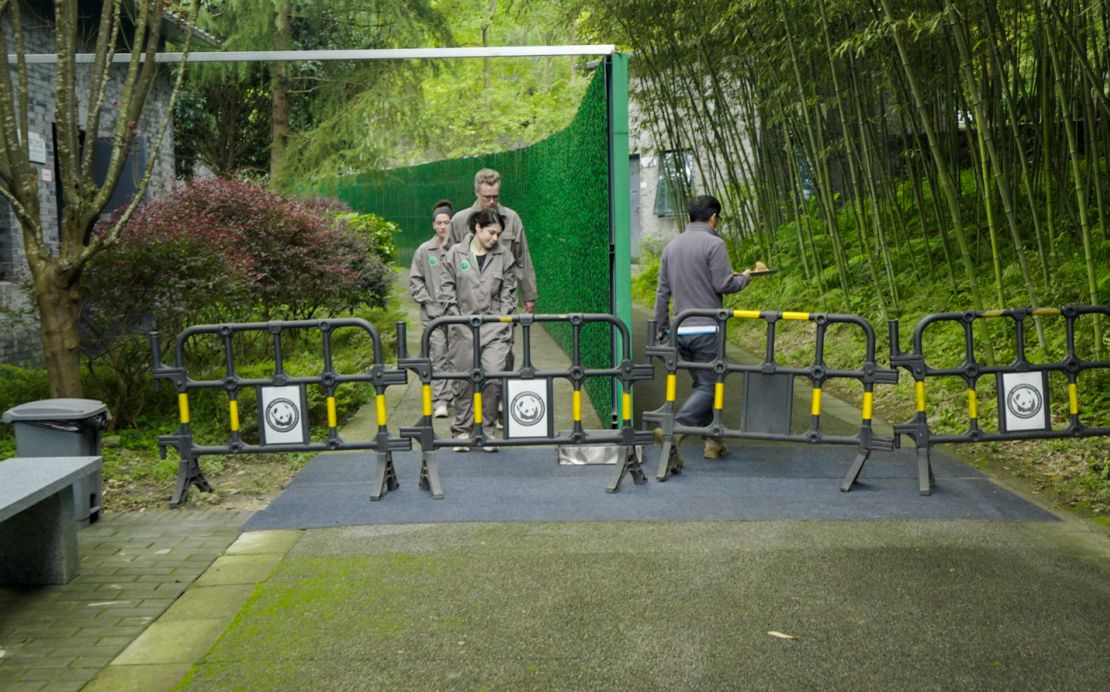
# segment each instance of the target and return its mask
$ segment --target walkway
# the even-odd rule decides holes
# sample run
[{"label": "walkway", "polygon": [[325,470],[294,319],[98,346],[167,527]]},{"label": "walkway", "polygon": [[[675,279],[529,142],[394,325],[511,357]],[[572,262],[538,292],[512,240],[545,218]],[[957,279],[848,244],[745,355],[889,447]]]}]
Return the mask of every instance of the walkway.
[{"label": "walkway", "polygon": [[[186,510],[109,516],[80,533],[83,575],[70,585],[29,590],[0,589],[0,689],[76,689],[95,675],[87,690],[169,689],[183,680],[181,689],[518,689],[927,688],[1101,689],[1110,677],[1110,663],[1101,648],[1110,637],[1110,539],[1104,529],[1067,516],[1058,521],[878,521],[874,520],[678,521],[607,521],[416,523],[237,533],[246,513]],[[414,411],[413,392],[389,400],[392,419],[404,423]],[[649,472],[649,484],[611,496],[597,489],[596,503],[662,487]],[[477,465],[490,455],[471,452],[442,460]],[[696,503],[698,496],[667,492],[667,502]],[[365,434],[366,419],[356,417],[346,434]],[[400,478],[406,489],[416,481],[409,472]],[[639,406],[653,399],[640,389]]]}]

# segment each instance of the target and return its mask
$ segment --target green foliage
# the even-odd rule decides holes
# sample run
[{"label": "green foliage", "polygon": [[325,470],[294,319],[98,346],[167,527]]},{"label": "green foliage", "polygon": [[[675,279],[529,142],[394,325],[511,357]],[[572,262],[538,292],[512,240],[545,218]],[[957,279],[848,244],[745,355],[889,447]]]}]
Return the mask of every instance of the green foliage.
[{"label": "green foliage", "polygon": [[360,305],[384,307],[392,275],[379,257],[393,252],[388,230],[369,222],[355,229],[335,219],[336,203],[287,198],[244,181],[198,180],[143,206],[131,219],[122,241],[93,260],[85,277],[87,288],[83,322],[90,393],[108,404],[116,424],[130,427],[141,420],[150,396],[150,349],[145,332],[155,329],[171,339],[188,325],[264,319],[309,319],[318,314],[338,315]]},{"label": "green foliage", "polygon": [[347,212],[337,215],[337,219],[344,223],[346,227],[363,239],[369,253],[377,256],[384,265],[391,266],[397,261],[398,253],[394,238],[401,232],[400,226],[376,214]]}]

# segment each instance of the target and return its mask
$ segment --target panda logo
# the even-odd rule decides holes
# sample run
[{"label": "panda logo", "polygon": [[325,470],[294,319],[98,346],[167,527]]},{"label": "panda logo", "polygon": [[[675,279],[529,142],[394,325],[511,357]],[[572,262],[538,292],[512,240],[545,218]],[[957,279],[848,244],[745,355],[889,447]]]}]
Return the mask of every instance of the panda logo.
[{"label": "panda logo", "polygon": [[300,418],[299,407],[292,401],[286,398],[278,398],[271,401],[266,407],[265,418],[269,427],[278,432],[288,432],[292,430],[298,425]]},{"label": "panda logo", "polygon": [[1038,388],[1028,384],[1019,384],[1012,389],[1008,395],[1006,401],[1007,409],[1011,414],[1020,419],[1028,419],[1032,418],[1040,413],[1043,405],[1043,397]]},{"label": "panda logo", "polygon": [[510,405],[510,414],[517,423],[526,427],[533,426],[543,418],[545,411],[544,401],[536,394],[530,391],[526,391],[518,394],[514,397]]}]

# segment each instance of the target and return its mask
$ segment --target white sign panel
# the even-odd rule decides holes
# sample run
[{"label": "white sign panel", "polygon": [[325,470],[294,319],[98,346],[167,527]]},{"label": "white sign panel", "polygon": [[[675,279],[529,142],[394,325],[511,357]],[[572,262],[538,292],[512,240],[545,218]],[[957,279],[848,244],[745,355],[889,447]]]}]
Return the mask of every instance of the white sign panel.
[{"label": "white sign panel", "polygon": [[551,413],[551,381],[546,379],[506,379],[503,391],[503,405],[506,419],[505,438],[550,437],[553,426],[553,419]]},{"label": "white sign panel", "polygon": [[31,163],[46,164],[46,145],[42,136],[35,132],[29,132],[28,137],[29,159]]},{"label": "white sign panel", "polygon": [[284,386],[259,387],[259,418],[262,423],[260,430],[263,444],[308,444],[308,426],[306,416],[305,396],[302,387],[294,385]]},{"label": "white sign panel", "polygon": [[1029,430],[1045,430],[1050,428],[1046,375],[1042,371],[1028,373],[1000,373],[999,396],[1000,428],[1003,432]]}]

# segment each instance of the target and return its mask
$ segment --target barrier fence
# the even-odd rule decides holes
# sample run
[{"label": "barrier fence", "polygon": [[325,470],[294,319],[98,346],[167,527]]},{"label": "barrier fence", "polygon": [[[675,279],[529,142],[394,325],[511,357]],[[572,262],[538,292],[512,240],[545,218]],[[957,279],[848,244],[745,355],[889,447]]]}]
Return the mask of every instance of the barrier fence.
[{"label": "barrier fence", "polygon": [[[1110,368],[1110,360],[1083,360],[1076,352],[1076,323],[1082,316],[1110,317],[1110,309],[1102,306],[1069,306],[1060,308],[1029,308],[932,314],[921,319],[915,327],[912,338],[913,352],[901,354],[897,321],[888,322],[891,347],[891,365],[909,370],[914,380],[916,411],[912,421],[894,426],[896,435],[908,435],[915,441],[918,466],[919,491],[923,495],[929,495],[936,482],[932,472],[930,449],[937,444],[1101,436],[1110,434],[1109,427],[1086,427],[1080,418],[1079,376],[1086,371]],[[928,420],[926,388],[928,381],[946,377],[963,379],[966,388],[968,420],[966,430],[957,434],[939,434],[933,431]],[[1030,361],[1026,353],[1025,324],[1030,318],[1061,318],[1065,320],[1065,353],[1060,360],[1042,363]],[[1015,354],[1013,361],[1005,365],[991,365],[978,362],[973,324],[984,320],[1008,321]],[[932,367],[927,361],[924,345],[924,334],[929,327],[947,322],[962,326],[964,341],[963,363],[953,367]],[[998,430],[985,430],[980,423],[978,384],[983,377],[994,378],[997,392]],[[1067,423],[1063,428],[1053,428],[1049,381],[1049,373],[1060,373],[1066,379]],[[845,485],[851,485],[861,469],[862,463],[845,478]]]},{"label": "barrier fence", "polygon": [[[611,314],[529,315],[507,316],[445,316],[432,321],[422,333],[420,355],[411,358],[406,349],[406,324],[398,323],[398,368],[383,363],[381,338],[372,324],[360,319],[346,319],[203,325],[187,328],[174,341],[174,367],[163,366],[159,333],[150,333],[154,379],[171,381],[177,393],[180,425],[175,433],[158,437],[162,458],[172,446],[180,458],[171,508],[184,503],[191,487],[211,491],[198,460],[205,455],[300,451],[370,450],[377,453],[371,500],[399,487],[391,452],[411,450],[413,439],[422,447],[419,487],[438,499],[444,497],[435,453],[443,447],[618,446],[619,457],[606,489],[615,493],[626,475],[639,484],[646,482],[636,447],[651,443],[655,431],[637,431],[632,422],[633,383],[654,378],[654,365],[634,363],[627,326]],[[746,310],[687,310],[676,317],[667,343],[654,344],[655,323],[648,323],[647,357],[661,359],[667,380],[664,405],[643,415],[644,422],[657,424],[663,438],[657,477],[662,482],[678,469],[672,450],[677,435],[857,446],[858,453],[840,488],[849,492],[873,450],[894,450],[903,434],[915,442],[920,494],[929,495],[935,483],[929,450],[936,444],[1106,436],[1110,427],[1086,425],[1080,417],[1080,375],[1110,368],[1109,360],[1081,358],[1076,348],[1076,324],[1081,318],[1106,319],[1110,310],[1100,305],[938,313],[922,318],[914,328],[911,353],[901,353],[897,321],[888,321],[891,369],[877,365],[875,332],[869,321],[854,315]],[[475,434],[463,439],[437,436],[433,426],[432,383],[438,379],[472,384]],[[374,387],[378,429],[371,439],[348,441],[339,436],[335,389],[347,383],[366,383]],[[875,435],[873,424],[875,386],[898,384],[898,367],[909,371],[914,381],[915,414],[911,422],[895,425],[893,439]],[[960,433],[941,433],[930,424],[927,412],[927,384],[942,378],[960,378],[967,389],[967,427]],[[855,381],[862,391],[859,428],[852,434],[830,434],[822,429],[822,395],[827,383],[837,379]],[[711,372],[715,378],[711,422],[704,426],[681,425],[676,419],[678,370]],[[190,425],[190,392],[221,389],[227,396],[228,436],[224,444],[196,444]],[[618,428],[594,431],[584,429],[582,419],[583,393],[592,378],[620,386]],[[421,381],[421,416],[416,425],[401,427],[396,437],[390,435],[384,393],[389,386],[408,384],[408,369]],[[738,363],[728,360],[725,348],[729,323],[740,319],[766,323],[766,347],[761,363]],[[714,321],[719,357],[707,362],[686,361],[680,355],[675,334],[683,322],[696,316]],[[474,366],[464,370],[436,371],[430,361],[430,338],[437,328],[469,334]],[[808,364],[795,367],[778,363],[775,337],[779,322],[810,322],[814,327],[814,350]],[[1027,319],[1056,318],[1064,320],[1064,354],[1038,363],[1028,358],[1025,340]],[[272,343],[273,373],[265,377],[244,377],[236,370],[235,336],[247,333],[268,335]],[[482,333],[497,328],[514,329],[522,347],[519,368],[489,371],[481,366]],[[333,337],[346,328],[367,334],[374,358],[367,372],[339,373],[333,363]],[[283,355],[283,335],[308,332],[319,335],[322,371],[306,376],[288,374]],[[931,364],[925,350],[925,330],[942,323],[956,324],[963,333],[963,362],[946,368]],[[568,333],[570,367],[543,369],[533,361],[531,330],[538,324]],[[194,379],[187,370],[186,344],[202,335],[217,338],[224,360],[222,378]],[[990,320],[1008,324],[1009,342],[1014,358],[1003,366],[980,362],[974,325]],[[828,329],[839,326],[859,330],[863,347],[862,359],[852,368],[830,367],[825,356]],[[586,367],[582,353],[583,331],[590,328],[609,331],[613,357],[607,367]],[[482,411],[482,386],[492,381],[502,385],[504,438],[496,438]],[[571,385],[572,430],[555,434],[552,395],[556,380],[565,380]],[[238,396],[243,388],[255,388],[259,433],[258,443],[242,439]],[[307,414],[308,387],[320,389],[328,416],[322,440],[312,441]],[[809,424],[804,431],[791,430],[795,378],[810,382]],[[743,376],[740,428],[728,428],[723,417],[729,376]],[[993,379],[997,400],[997,430],[981,421],[979,397],[983,378]],[[1049,375],[1063,380],[1066,425],[1053,427]]]},{"label": "barrier fence", "polygon": [[[697,435],[721,439],[756,439],[859,446],[859,451],[853,466],[861,467],[874,449],[893,450],[894,440],[875,436],[872,429],[874,385],[897,383],[897,371],[879,367],[875,360],[875,333],[871,324],[859,316],[818,313],[745,310],[698,310],[685,310],[674,318],[668,344],[647,347],[647,355],[662,359],[666,373],[666,398],[662,407],[644,414],[645,421],[658,423],[662,431],[663,443],[657,477],[662,482],[678,470],[677,456],[671,454],[675,435]],[[859,430],[853,435],[830,435],[821,430],[821,398],[825,382],[837,378],[856,380],[863,388],[863,402]],[[688,426],[677,423],[676,392],[678,369],[712,372],[716,378],[711,423],[706,426]],[[812,322],[816,327],[815,347],[811,365],[804,367],[783,366],[776,362],[776,325],[782,320]],[[739,319],[757,319],[766,322],[766,347],[763,361],[757,364],[740,364],[729,360],[725,349],[728,322]],[[694,317],[710,318],[716,322],[717,358],[711,361],[698,362],[681,359],[676,341],[678,330],[683,322]],[[853,325],[863,332],[865,347],[863,362],[855,369],[828,368],[825,356],[826,330],[837,324]],[[812,385],[809,428],[797,434],[790,429],[794,379],[798,377],[807,378]],[[727,428],[723,419],[726,377],[739,372],[744,377],[741,428]],[[648,344],[655,343],[655,322],[648,322]]]},{"label": "barrier fence", "polygon": [[[443,497],[435,450],[449,446],[483,447],[492,446],[496,448],[550,445],[619,445],[619,457],[607,487],[608,492],[617,492],[625,475],[630,475],[637,485],[646,482],[636,450],[637,446],[652,442],[652,433],[637,431],[633,426],[632,395],[634,381],[654,378],[651,364],[636,365],[632,360],[628,328],[614,316],[603,314],[540,315],[517,314],[509,316],[468,315],[440,317],[429,323],[422,334],[420,357],[409,358],[405,348],[405,324],[398,323],[399,364],[415,373],[422,382],[422,417],[418,425],[402,428],[401,435],[419,442],[422,451],[420,487],[439,499]],[[473,386],[474,436],[465,439],[437,437],[433,427],[432,384],[433,380],[467,381]],[[590,378],[603,378],[620,383],[620,424],[616,430],[586,431],[582,423],[583,393]],[[512,370],[488,371],[481,366],[481,338],[483,333],[502,325],[519,328],[523,356],[519,367]],[[531,328],[543,324],[560,324],[570,328],[570,368],[543,370],[533,363]],[[473,367],[467,370],[437,372],[433,370],[430,357],[430,338],[436,329],[469,331]],[[611,352],[620,354],[619,361],[606,367],[585,367],[582,354],[583,330],[590,325],[608,326],[611,340],[614,335],[620,339]],[[552,413],[553,381],[565,378],[572,386],[572,430],[567,434],[555,434]],[[482,386],[491,380],[502,380],[504,439],[496,439],[490,429],[494,422],[484,420],[482,410]]]},{"label": "barrier fence", "polygon": [[[371,450],[377,452],[371,499],[376,501],[385,492],[398,486],[392,458],[392,451],[412,449],[410,439],[389,436],[387,413],[384,394],[387,387],[407,383],[407,372],[387,367],[383,362],[381,338],[375,327],[363,319],[283,321],[190,326],[175,338],[174,367],[167,367],[162,364],[160,336],[156,331],[150,334],[154,379],[171,381],[178,395],[179,427],[174,434],[159,436],[158,443],[163,460],[169,447],[175,448],[179,457],[179,467],[170,507],[184,504],[191,486],[209,493],[213,489],[200,468],[199,457],[208,455],[303,451]],[[377,412],[377,432],[371,440],[346,441],[339,435],[336,404],[336,389],[346,383],[368,383],[374,386]],[[196,445],[190,425],[189,393],[205,389],[222,390],[227,394],[228,418],[228,438],[224,445]],[[283,352],[283,335],[306,331],[317,331],[321,338],[322,369],[317,375],[295,376],[286,373]],[[370,337],[373,351],[373,363],[368,372],[340,373],[333,365],[333,336],[340,329],[359,329]],[[242,377],[236,370],[234,338],[245,333],[269,334],[272,340],[273,374],[262,378]],[[193,379],[187,371],[185,348],[190,340],[203,335],[217,335],[224,358],[224,376],[218,379]],[[310,385],[323,389],[327,414],[326,439],[312,442],[307,413],[307,389]],[[255,388],[260,442],[252,443],[244,440],[241,432],[239,393],[244,388]]]}]

